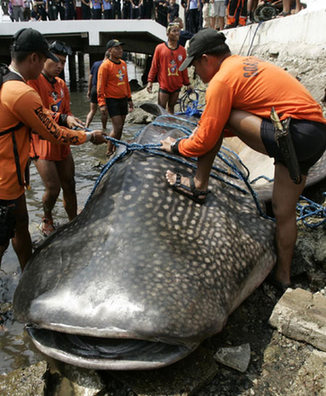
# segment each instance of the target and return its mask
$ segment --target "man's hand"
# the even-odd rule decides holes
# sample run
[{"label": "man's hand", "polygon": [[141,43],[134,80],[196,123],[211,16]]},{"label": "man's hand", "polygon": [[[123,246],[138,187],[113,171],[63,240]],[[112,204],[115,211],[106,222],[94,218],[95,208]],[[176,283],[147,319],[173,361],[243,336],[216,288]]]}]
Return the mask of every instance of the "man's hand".
[{"label": "man's hand", "polygon": [[171,137],[167,137],[167,138],[159,142],[163,145],[162,146],[161,149],[167,152],[172,153],[171,146],[174,142],[175,144],[176,139],[175,139]]},{"label": "man's hand", "polygon": [[128,101],[129,111],[130,112],[132,112],[134,110],[134,106],[132,101]]},{"label": "man's hand", "polygon": [[90,140],[93,144],[97,145],[102,144],[107,142],[107,140],[105,138],[106,134],[101,130],[95,130],[91,132],[91,136]]},{"label": "man's hand", "polygon": [[68,115],[67,118],[67,124],[68,128],[72,129],[72,128],[76,127],[77,128],[83,129],[85,127],[85,123],[76,117],[72,115]]},{"label": "man's hand", "polygon": [[186,91],[188,94],[188,95],[192,93],[193,91],[194,93],[194,89],[192,85],[188,85],[187,87],[186,85]]},{"label": "man's hand", "polygon": [[152,93],[152,84],[153,86],[152,82],[148,82],[147,87],[148,88],[146,88],[149,93]]}]

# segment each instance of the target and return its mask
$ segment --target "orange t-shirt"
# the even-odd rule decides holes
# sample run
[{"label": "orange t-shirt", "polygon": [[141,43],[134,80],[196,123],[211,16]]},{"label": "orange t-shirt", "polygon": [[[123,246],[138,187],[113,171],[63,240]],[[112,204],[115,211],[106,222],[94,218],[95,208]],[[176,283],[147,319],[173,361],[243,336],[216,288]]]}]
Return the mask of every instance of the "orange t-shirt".
[{"label": "orange t-shirt", "polygon": [[180,72],[179,68],[186,57],[186,51],[184,47],[180,45],[175,49],[170,49],[166,43],[160,43],[155,49],[151,67],[148,76],[148,82],[155,82],[156,77],[159,84],[160,88],[172,93],[179,89],[184,85],[190,85],[187,68],[186,70]]},{"label": "orange t-shirt", "polygon": [[262,118],[268,119],[273,106],[282,120],[291,117],[295,119],[302,119],[314,121],[326,124],[321,107],[312,97],[302,84],[283,69],[254,57],[245,57],[233,55],[223,61],[219,70],[210,81],[206,94],[206,106],[197,128],[189,138],[181,140],[178,147],[180,153],[185,156],[190,157],[202,156],[213,148],[219,139],[229,118],[232,109],[241,110],[254,114]]},{"label": "orange t-shirt", "polygon": [[[64,114],[71,115],[70,102],[70,96],[68,88],[65,82],[57,76],[52,84],[42,73],[40,76],[35,80],[29,80],[27,83],[38,92],[42,100],[44,106],[53,113],[53,118],[58,122],[60,114]],[[45,160],[60,161],[66,158],[71,151],[69,146],[56,144],[41,138],[38,134],[33,133],[32,136],[30,155],[32,158],[36,156]]]},{"label": "orange t-shirt", "polygon": [[131,99],[131,92],[129,82],[128,80],[127,67],[126,63],[122,60],[117,64],[108,59],[106,59],[101,65],[98,72],[97,91],[98,101],[98,105],[101,106],[107,105],[106,104],[105,98],[113,98],[117,99],[126,98]]},{"label": "orange t-shirt", "polygon": [[[22,81],[14,81],[6,81],[2,86],[0,92],[0,133],[22,122],[24,125],[14,132],[16,140],[21,172],[21,179],[24,180],[24,171],[29,157],[30,139],[30,130],[37,131],[38,134],[54,143],[69,144],[79,145],[86,141],[86,133],[83,131],[77,131],[58,126],[52,117],[51,112],[44,107],[41,99],[37,92]],[[12,133],[8,133],[0,136],[0,199],[9,200],[19,198],[24,192],[24,186],[19,184],[18,179],[13,148]]]}]

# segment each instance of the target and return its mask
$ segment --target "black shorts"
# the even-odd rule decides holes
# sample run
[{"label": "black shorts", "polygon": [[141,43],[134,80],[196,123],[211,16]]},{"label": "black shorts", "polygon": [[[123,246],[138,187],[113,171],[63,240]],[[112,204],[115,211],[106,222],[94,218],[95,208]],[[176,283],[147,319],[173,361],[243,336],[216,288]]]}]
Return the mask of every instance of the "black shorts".
[{"label": "black shorts", "polygon": [[13,238],[15,234],[16,222],[16,216],[15,212],[16,208],[16,200],[0,200],[0,246],[7,246],[11,238]]},{"label": "black shorts", "polygon": [[[326,125],[321,123],[307,120],[300,120],[292,119],[290,123],[290,132],[297,156],[297,157],[302,175],[307,175],[308,171],[322,156],[326,149]],[[261,137],[269,156],[275,158],[275,163],[280,162],[285,164],[274,137],[274,128],[272,122],[264,118],[261,127]]]},{"label": "black shorts", "polygon": [[115,116],[119,115],[123,116],[128,114],[128,98],[114,99],[116,98],[106,98],[106,103],[108,110],[108,112],[111,118]]},{"label": "black shorts", "polygon": [[160,88],[159,87],[159,92],[160,92],[171,95],[172,94],[177,93],[181,91],[181,88],[178,89],[172,92],[170,92],[164,89]]},{"label": "black shorts", "polygon": [[97,96],[97,87],[95,86],[94,85],[91,89],[90,98],[90,102],[96,104],[98,103]]}]

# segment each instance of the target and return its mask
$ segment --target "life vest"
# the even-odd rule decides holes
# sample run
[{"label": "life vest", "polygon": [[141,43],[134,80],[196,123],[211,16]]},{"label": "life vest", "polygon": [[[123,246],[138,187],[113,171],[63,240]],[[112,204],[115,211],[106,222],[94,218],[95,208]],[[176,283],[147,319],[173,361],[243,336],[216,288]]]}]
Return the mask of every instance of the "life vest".
[{"label": "life vest", "polygon": [[[17,175],[19,184],[22,186],[24,185],[21,175],[21,171],[19,157],[15,135],[15,131],[19,130],[24,124],[22,122],[18,122],[15,126],[1,132],[0,131],[0,136],[11,133],[12,139],[14,156],[15,160],[16,170]],[[22,81],[24,80],[17,74],[9,70],[8,66],[4,64],[0,64],[0,89],[4,82],[15,80]]]}]

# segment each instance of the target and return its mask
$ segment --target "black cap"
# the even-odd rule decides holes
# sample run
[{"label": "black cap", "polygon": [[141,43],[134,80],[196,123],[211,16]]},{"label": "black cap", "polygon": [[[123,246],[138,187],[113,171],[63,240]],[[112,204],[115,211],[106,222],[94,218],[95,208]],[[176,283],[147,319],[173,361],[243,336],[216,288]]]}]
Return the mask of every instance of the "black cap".
[{"label": "black cap", "polygon": [[226,37],[222,32],[218,32],[214,29],[208,28],[201,30],[190,39],[186,58],[179,68],[180,71],[182,71],[189,67],[195,58],[198,58],[205,53],[211,53],[218,52],[220,49],[222,54],[229,51],[228,45],[224,44]]},{"label": "black cap", "polygon": [[72,51],[71,47],[67,45],[62,41],[60,41],[56,40],[50,44],[49,48],[52,53],[65,56],[70,55],[68,56],[72,55]]},{"label": "black cap", "polygon": [[120,40],[114,39],[110,40],[109,40],[106,45],[106,50],[111,49],[109,48],[116,47],[122,45],[124,45],[124,43],[119,41]]},{"label": "black cap", "polygon": [[43,54],[48,58],[52,59],[53,61],[58,62],[58,58],[52,53],[49,50],[49,45],[47,41],[40,32],[31,28],[24,28],[15,33],[13,37],[13,43],[12,47],[15,52],[21,51],[24,52],[39,52]]}]

